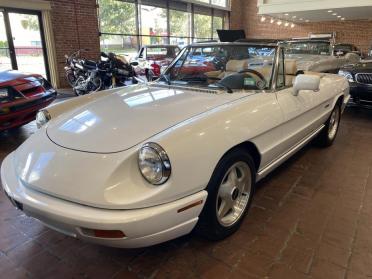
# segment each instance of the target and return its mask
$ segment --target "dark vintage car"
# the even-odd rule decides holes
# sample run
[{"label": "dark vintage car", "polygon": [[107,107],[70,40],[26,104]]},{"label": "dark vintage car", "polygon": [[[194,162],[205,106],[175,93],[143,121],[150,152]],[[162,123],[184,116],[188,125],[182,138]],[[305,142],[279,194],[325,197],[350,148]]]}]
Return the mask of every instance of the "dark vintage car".
[{"label": "dark vintage car", "polygon": [[353,99],[354,103],[361,104],[372,105],[372,61],[367,62],[367,61],[358,62],[360,63],[345,66],[340,69],[339,74],[343,76],[348,79],[350,86],[350,94]]},{"label": "dark vintage car", "polygon": [[49,105],[55,99],[57,94],[55,89],[51,86],[49,82],[41,76],[37,74],[24,74],[17,71],[13,71],[9,70],[0,72],[0,131],[18,127],[28,123],[34,120],[37,112],[41,109]]},{"label": "dark vintage car", "polygon": [[138,62],[138,66],[136,67],[136,71],[137,75],[145,75],[148,80],[152,80],[157,78],[161,75],[161,70],[167,67],[173,60],[177,55],[181,49],[176,45],[146,45],[142,46],[139,52],[131,62]]}]

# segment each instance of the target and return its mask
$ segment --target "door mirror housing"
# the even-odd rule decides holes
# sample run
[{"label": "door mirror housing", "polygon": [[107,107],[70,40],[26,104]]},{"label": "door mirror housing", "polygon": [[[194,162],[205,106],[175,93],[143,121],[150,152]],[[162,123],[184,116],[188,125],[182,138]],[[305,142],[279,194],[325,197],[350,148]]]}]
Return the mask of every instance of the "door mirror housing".
[{"label": "door mirror housing", "polygon": [[294,96],[298,96],[299,92],[302,90],[306,90],[319,91],[320,83],[320,77],[315,75],[308,75],[302,74],[304,75],[298,75],[295,79],[293,87],[293,94]]}]

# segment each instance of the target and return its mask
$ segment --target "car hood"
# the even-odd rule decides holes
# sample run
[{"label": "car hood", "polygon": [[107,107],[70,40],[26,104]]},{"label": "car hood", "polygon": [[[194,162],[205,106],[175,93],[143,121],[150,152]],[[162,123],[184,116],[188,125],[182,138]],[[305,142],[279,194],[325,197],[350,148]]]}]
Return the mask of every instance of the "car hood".
[{"label": "car hood", "polygon": [[126,150],[167,129],[192,117],[242,97],[242,94],[213,93],[206,90],[187,90],[171,88],[167,86],[147,85],[139,85],[129,88],[125,88],[100,99],[96,100],[53,119],[48,123],[47,134],[51,141],[60,146],[70,149],[87,152],[102,153],[113,153]]},{"label": "car hood", "polygon": [[0,74],[0,86],[14,86],[34,81],[41,78],[41,76],[40,75],[32,74],[27,74],[12,70],[9,70],[5,71],[1,71]]}]

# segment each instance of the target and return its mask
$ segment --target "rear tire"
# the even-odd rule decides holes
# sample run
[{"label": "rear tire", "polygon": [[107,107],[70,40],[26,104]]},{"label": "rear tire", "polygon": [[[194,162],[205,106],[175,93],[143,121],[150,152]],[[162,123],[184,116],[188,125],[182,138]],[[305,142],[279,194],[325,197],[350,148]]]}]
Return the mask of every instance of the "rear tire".
[{"label": "rear tire", "polygon": [[208,197],[196,227],[196,232],[211,240],[220,240],[229,236],[238,230],[250,206],[254,194],[255,184],[255,176],[256,172],[253,159],[244,149],[238,148],[231,151],[222,158],[213,172],[211,179],[206,189],[208,193]]},{"label": "rear tire", "polygon": [[336,137],[338,132],[341,115],[341,108],[339,104],[340,103],[337,103],[334,108],[330,116],[325,124],[325,126],[318,136],[317,139],[318,144],[322,147],[328,147],[332,145]]}]

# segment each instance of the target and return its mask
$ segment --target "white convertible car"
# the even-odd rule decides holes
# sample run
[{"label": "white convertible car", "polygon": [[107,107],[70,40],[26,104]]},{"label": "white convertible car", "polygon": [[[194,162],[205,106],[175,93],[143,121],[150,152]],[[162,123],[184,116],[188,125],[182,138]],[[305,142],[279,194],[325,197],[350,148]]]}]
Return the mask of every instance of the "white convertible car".
[{"label": "white convertible car", "polygon": [[[337,133],[341,114],[349,98],[349,86],[346,79],[337,75],[313,73],[297,75],[296,60],[284,60],[284,48],[280,44],[226,43],[203,43],[185,47],[157,82],[104,91],[79,97],[49,107],[38,114],[37,123],[40,129],[4,160],[1,169],[2,186],[13,204],[27,214],[41,220],[45,225],[62,233],[100,244],[121,247],[141,247],[163,242],[189,233],[194,229],[205,237],[217,240],[227,237],[238,229],[251,203],[256,183],[315,137],[324,146],[332,145]],[[273,56],[255,57],[271,48]],[[249,63],[252,59],[261,63]]]}]

